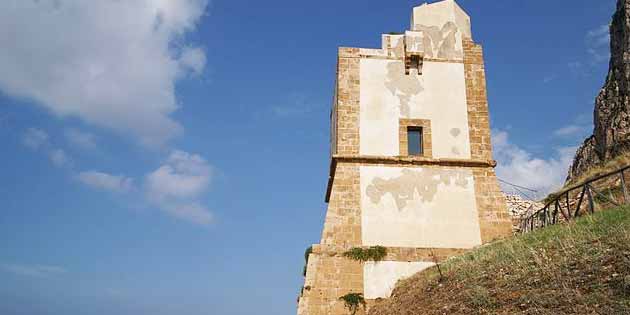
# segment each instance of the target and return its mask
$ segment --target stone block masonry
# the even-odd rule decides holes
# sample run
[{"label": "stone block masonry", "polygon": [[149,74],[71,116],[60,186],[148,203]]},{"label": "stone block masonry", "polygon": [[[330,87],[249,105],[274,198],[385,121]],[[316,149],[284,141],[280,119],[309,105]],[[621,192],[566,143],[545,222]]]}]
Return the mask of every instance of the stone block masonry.
[{"label": "stone block masonry", "polygon": [[339,50],[338,65],[337,102],[335,110],[337,115],[337,122],[336,148],[333,149],[334,154],[351,155],[359,153],[359,94],[360,82],[359,69],[360,63],[358,49],[354,48],[342,48]]},{"label": "stone block masonry", "polygon": [[485,71],[482,46],[476,44],[470,39],[464,39],[463,43],[464,55],[464,63],[466,83],[466,96],[468,108],[468,118],[472,158],[477,159],[492,159],[491,132],[489,122],[489,115],[486,86]]}]

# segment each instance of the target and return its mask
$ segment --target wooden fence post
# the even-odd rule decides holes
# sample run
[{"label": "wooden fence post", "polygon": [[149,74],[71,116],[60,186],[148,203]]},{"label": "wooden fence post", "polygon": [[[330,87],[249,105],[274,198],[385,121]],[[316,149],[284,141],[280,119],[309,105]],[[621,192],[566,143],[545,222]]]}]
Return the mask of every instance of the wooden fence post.
[{"label": "wooden fence post", "polygon": [[626,204],[630,202],[630,199],[628,195],[628,192],[625,181],[624,171],[622,170],[620,173],[621,179],[621,183],[624,200],[624,204]]},{"label": "wooden fence post", "polygon": [[595,207],[591,189],[590,184],[588,184],[585,186],[589,204],[589,207],[591,214],[595,212]]},{"label": "wooden fence post", "polygon": [[573,218],[577,218],[579,213],[580,208],[582,204],[586,190],[586,186],[583,186],[582,192],[581,192],[580,196],[575,213],[573,216]]},{"label": "wooden fence post", "polygon": [[566,196],[566,202],[567,212],[567,216],[565,216],[566,221],[568,222],[570,220],[571,216],[571,210],[570,206],[569,195],[570,191],[567,191]]}]

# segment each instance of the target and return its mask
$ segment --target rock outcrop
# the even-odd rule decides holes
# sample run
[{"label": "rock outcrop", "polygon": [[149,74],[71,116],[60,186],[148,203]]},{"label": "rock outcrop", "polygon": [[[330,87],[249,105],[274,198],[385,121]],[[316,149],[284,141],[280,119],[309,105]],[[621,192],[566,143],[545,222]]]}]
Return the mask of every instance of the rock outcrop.
[{"label": "rock outcrop", "polygon": [[545,204],[525,199],[518,195],[506,194],[505,197],[508,210],[511,217],[514,231],[518,231],[521,223],[521,218],[543,208]]},{"label": "rock outcrop", "polygon": [[576,178],[590,169],[608,161],[630,150],[630,0],[618,0],[617,7],[610,29],[611,43],[611,58],[606,82],[595,101],[594,122],[594,135],[586,139],[577,152],[572,166],[569,171],[568,180]]}]

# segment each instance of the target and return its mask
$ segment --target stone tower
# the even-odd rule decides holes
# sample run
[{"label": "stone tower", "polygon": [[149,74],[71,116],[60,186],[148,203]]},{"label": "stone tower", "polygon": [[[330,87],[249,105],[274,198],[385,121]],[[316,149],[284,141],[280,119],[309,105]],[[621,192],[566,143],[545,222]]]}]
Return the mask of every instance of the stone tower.
[{"label": "stone tower", "polygon": [[[414,7],[411,22],[411,30],[398,34],[382,35],[382,49],[339,48],[335,96],[331,117],[331,165],[326,199],[328,206],[321,242],[314,246],[308,258],[305,283],[298,305],[298,315],[336,315],[349,314],[340,297],[350,293],[362,293],[368,302],[389,296],[397,281],[433,265],[433,255],[441,260],[511,233],[511,223],[494,172],[495,162],[492,157],[484,65],[481,46],[473,43],[469,16],[452,0]],[[387,247],[387,255],[383,261],[363,263],[343,257],[343,253],[353,248],[364,248],[373,246]]]}]

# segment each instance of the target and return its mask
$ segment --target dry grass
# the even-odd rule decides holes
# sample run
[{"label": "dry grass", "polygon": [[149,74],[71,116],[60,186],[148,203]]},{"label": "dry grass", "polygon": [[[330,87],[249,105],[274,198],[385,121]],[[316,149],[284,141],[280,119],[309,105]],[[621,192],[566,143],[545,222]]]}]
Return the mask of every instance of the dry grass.
[{"label": "dry grass", "polygon": [[591,169],[585,173],[580,176],[576,178],[566,182],[563,188],[567,188],[571,186],[575,186],[576,184],[584,182],[592,178],[614,171],[630,164],[630,152],[624,152],[622,154],[600,166]]},{"label": "dry grass", "polygon": [[526,235],[489,245],[449,261],[442,266],[444,279],[440,282],[437,270],[431,269],[400,283],[390,299],[378,301],[370,310],[369,315],[456,314],[555,314],[599,314],[603,315],[630,314],[630,207],[601,212],[568,225],[555,226]]},{"label": "dry grass", "polygon": [[630,152],[625,152],[613,159],[600,166],[593,168],[589,170],[585,173],[578,177],[565,182],[564,186],[541,200],[542,203],[547,203],[551,201],[557,197],[561,192],[572,187],[578,186],[583,184],[589,180],[598,176],[606,174],[622,168],[626,166],[630,165]]}]

